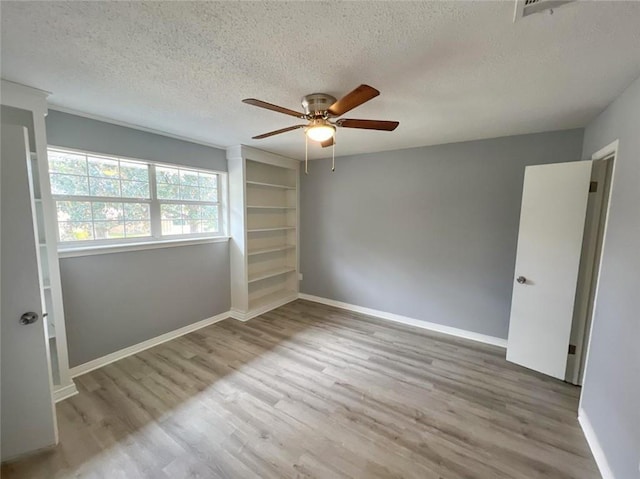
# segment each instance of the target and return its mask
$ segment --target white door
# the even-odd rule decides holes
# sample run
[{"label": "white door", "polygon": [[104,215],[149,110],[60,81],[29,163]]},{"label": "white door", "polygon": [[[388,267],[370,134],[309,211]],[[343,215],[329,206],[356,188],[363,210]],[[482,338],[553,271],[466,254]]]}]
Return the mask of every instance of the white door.
[{"label": "white door", "polygon": [[[0,319],[1,348],[0,353],[0,449],[2,462],[57,443],[57,433],[52,394],[52,385],[45,325],[42,316],[43,302],[33,218],[28,167],[29,152],[26,127],[2,124],[1,132],[0,193],[1,210],[0,251],[1,274],[0,279],[1,298]],[[36,313],[37,321],[22,325],[21,319],[24,313]]]},{"label": "white door", "polygon": [[569,343],[578,276],[592,164],[587,161],[574,162],[526,167],[525,173],[510,320],[507,353],[507,360],[560,379],[564,379],[567,361]]}]

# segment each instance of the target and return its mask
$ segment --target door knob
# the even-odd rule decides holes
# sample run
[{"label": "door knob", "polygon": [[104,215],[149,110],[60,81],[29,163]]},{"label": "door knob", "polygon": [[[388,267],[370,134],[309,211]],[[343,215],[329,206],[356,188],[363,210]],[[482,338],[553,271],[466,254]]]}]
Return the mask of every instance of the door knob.
[{"label": "door knob", "polygon": [[38,314],[34,312],[27,312],[22,315],[20,319],[20,323],[23,325],[28,325],[36,322],[39,318]]},{"label": "door knob", "polygon": [[516,280],[519,284],[525,284],[527,280],[526,277],[522,276],[518,276]]}]

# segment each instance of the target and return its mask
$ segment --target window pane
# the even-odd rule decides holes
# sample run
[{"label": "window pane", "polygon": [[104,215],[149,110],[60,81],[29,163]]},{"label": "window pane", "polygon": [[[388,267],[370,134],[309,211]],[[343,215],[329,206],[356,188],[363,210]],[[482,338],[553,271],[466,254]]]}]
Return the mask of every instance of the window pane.
[{"label": "window pane", "polygon": [[183,227],[185,223],[183,219],[183,205],[169,204],[161,204],[162,235],[178,235],[183,234]]},{"label": "window pane", "polygon": [[149,184],[147,183],[136,181],[121,181],[121,189],[122,197],[127,198],[150,198],[149,189]]},{"label": "window pane", "polygon": [[200,219],[201,217],[201,206],[199,205],[183,205],[183,215],[185,218],[196,219]]},{"label": "window pane", "polygon": [[57,204],[57,218],[59,222],[66,221],[77,222],[90,221],[92,220],[91,202],[59,201],[58,201]]},{"label": "window pane", "polygon": [[148,204],[140,203],[124,203],[124,215],[126,220],[142,220],[149,221],[150,215],[150,210]]},{"label": "window pane", "polygon": [[88,222],[59,222],[59,231],[60,241],[77,241],[90,240],[94,239],[92,223]]},{"label": "window pane", "polygon": [[200,187],[217,189],[217,175],[213,174],[199,173],[199,185]]},{"label": "window pane", "polygon": [[203,206],[203,232],[215,233],[219,232],[219,208],[216,206]]},{"label": "window pane", "polygon": [[49,171],[52,173],[64,173],[78,175],[87,175],[87,164],[85,155],[66,153],[67,152],[48,151]]},{"label": "window pane", "polygon": [[182,205],[167,204],[163,204],[161,207],[161,219],[165,220],[166,219],[182,219]]},{"label": "window pane", "polygon": [[215,233],[219,231],[218,212],[219,207],[217,205],[171,204],[163,204],[161,207],[162,235],[172,235],[206,233]]},{"label": "window pane", "polygon": [[157,195],[159,199],[171,199],[175,200],[180,199],[180,187],[177,185],[173,185],[157,183]]},{"label": "window pane", "polygon": [[173,235],[182,235],[182,220],[174,221],[170,221],[164,220],[161,222],[162,226],[162,235],[166,236]]},{"label": "window pane", "polygon": [[218,206],[214,206],[206,205],[207,206],[202,206],[202,218],[206,220],[212,220],[216,222],[217,224],[218,218]]},{"label": "window pane", "polygon": [[217,194],[217,189],[201,188],[200,191],[200,200],[205,201],[218,201]]},{"label": "window pane", "polygon": [[162,183],[178,185],[180,184],[180,177],[179,170],[175,168],[159,167],[159,165],[156,169],[156,180],[158,183]]},{"label": "window pane", "polygon": [[94,221],[95,239],[105,239],[120,238],[124,238],[124,221]]},{"label": "window pane", "polygon": [[53,195],[89,195],[89,190],[86,177],[52,173],[50,176],[52,193]]},{"label": "window pane", "polygon": [[93,216],[94,220],[101,220],[120,221],[124,220],[123,207],[122,203],[108,202],[94,202],[93,205]]},{"label": "window pane", "polygon": [[183,234],[193,234],[202,232],[202,227],[201,229],[202,221],[199,219],[195,220],[193,219],[190,219],[186,220],[183,226]]},{"label": "window pane", "polygon": [[122,179],[129,180],[140,181],[148,183],[149,181],[149,169],[148,165],[139,163],[120,161],[120,175]]},{"label": "window pane", "polygon": [[90,177],[89,179],[90,183],[90,191],[92,196],[99,196],[120,197],[120,181],[117,179],[106,179]]},{"label": "window pane", "polygon": [[118,160],[107,159],[105,158],[88,157],[89,176],[92,176],[110,178],[119,178],[119,169]]},{"label": "window pane", "polygon": [[218,232],[218,223],[217,221],[209,220],[203,220],[202,223],[202,232],[210,233],[214,233]]},{"label": "window pane", "polygon": [[191,171],[187,170],[180,170],[180,181],[181,185],[196,186],[199,184],[198,179],[198,172]]},{"label": "window pane", "polygon": [[125,229],[126,237],[135,237],[150,236],[151,234],[149,221],[126,221],[125,224]]},{"label": "window pane", "polygon": [[199,189],[198,187],[188,186],[181,186],[180,189],[180,193],[181,199],[186,200],[199,200]]}]

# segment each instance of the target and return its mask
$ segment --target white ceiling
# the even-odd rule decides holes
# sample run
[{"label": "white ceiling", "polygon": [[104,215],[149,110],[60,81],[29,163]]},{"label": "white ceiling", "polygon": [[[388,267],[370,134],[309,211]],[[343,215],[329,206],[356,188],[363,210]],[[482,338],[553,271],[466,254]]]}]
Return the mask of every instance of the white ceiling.
[{"label": "white ceiling", "polygon": [[[552,14],[535,14],[513,24],[513,2],[203,2],[1,2],[2,25],[2,77],[52,92],[51,104],[224,146],[242,143],[300,158],[305,153],[302,129],[260,141],[251,141],[251,136],[298,123],[295,118],[242,104],[242,98],[254,97],[299,111],[299,97],[318,90],[339,97],[364,82],[381,90],[381,95],[345,117],[401,121],[393,133],[342,129],[338,131],[336,153],[342,155],[584,126],[640,74],[640,2],[580,2],[560,7]],[[327,150],[311,149],[313,157],[327,156]]]}]

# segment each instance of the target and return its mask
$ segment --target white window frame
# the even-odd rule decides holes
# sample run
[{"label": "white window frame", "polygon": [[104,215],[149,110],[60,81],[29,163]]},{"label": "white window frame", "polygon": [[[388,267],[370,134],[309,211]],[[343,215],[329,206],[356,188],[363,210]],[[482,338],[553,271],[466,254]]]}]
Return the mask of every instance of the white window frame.
[{"label": "white window frame", "polygon": [[[80,195],[60,195],[52,194],[53,210],[57,213],[55,218],[57,247],[60,258],[146,249],[152,249],[193,244],[227,241],[229,237],[228,232],[229,217],[228,198],[228,174],[224,171],[195,167],[188,165],[159,162],[150,160],[96,152],[53,145],[48,145],[47,150],[56,150],[69,153],[100,157],[110,159],[142,163],[149,166],[149,188],[150,198],[109,197]],[[122,238],[75,241],[60,241],[59,236],[57,212],[57,201],[78,201],[128,203],[149,203],[151,236],[143,237]],[[217,175],[217,202],[193,200],[166,200],[157,198],[156,167],[177,168]],[[218,233],[200,233],[173,235],[162,235],[161,218],[161,204],[192,204],[217,206],[219,229]],[[49,171],[46,178],[50,181]]]}]

